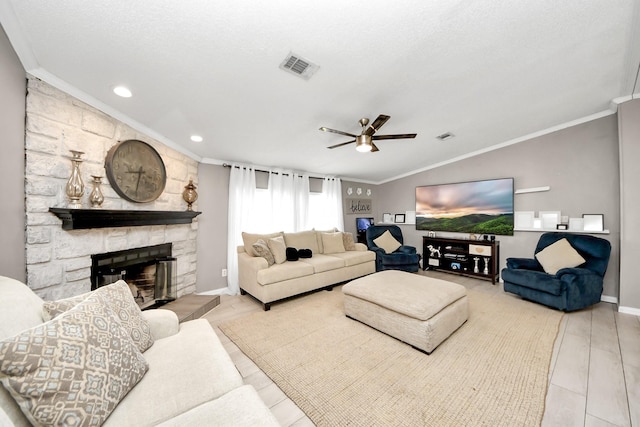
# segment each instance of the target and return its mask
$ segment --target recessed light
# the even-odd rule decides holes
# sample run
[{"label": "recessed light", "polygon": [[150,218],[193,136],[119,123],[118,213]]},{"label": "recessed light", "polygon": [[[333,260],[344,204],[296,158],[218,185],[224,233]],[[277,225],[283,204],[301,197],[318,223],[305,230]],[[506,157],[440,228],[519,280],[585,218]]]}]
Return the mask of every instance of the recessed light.
[{"label": "recessed light", "polygon": [[117,95],[124,98],[128,98],[132,96],[132,92],[127,88],[123,86],[118,86],[114,87],[113,92]]},{"label": "recessed light", "polygon": [[454,137],[455,135],[450,132],[447,132],[437,136],[436,138],[442,141],[450,139]]},{"label": "recessed light", "polygon": [[203,137],[199,135],[192,135],[190,139],[194,142],[201,142],[203,141]]}]

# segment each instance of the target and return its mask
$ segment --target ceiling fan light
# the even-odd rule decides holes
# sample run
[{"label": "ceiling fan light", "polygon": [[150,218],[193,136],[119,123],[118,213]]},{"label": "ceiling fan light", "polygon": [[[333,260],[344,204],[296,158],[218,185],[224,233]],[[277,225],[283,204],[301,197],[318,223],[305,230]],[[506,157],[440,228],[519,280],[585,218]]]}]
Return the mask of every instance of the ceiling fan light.
[{"label": "ceiling fan light", "polygon": [[356,137],[356,150],[359,152],[368,152],[372,151],[371,138],[366,135],[360,135]]}]

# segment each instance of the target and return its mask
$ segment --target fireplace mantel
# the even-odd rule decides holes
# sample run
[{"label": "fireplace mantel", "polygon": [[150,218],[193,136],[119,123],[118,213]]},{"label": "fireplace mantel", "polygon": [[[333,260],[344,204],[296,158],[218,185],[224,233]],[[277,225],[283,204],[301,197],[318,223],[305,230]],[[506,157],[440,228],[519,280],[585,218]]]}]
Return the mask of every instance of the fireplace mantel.
[{"label": "fireplace mantel", "polygon": [[194,218],[202,212],[192,211],[160,211],[138,210],[117,210],[95,209],[50,208],[49,211],[62,220],[62,229],[69,230],[115,227],[145,226],[158,225],[187,224],[191,223]]}]

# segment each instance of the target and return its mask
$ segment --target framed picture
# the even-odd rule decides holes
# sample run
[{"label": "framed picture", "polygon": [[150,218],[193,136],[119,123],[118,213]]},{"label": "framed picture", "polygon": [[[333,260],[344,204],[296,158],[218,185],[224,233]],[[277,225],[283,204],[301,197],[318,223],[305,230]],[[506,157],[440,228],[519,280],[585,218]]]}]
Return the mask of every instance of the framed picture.
[{"label": "framed picture", "polygon": [[383,223],[392,223],[393,221],[393,217],[391,213],[383,213]]},{"label": "framed picture", "polygon": [[397,223],[405,223],[405,214],[395,214],[394,222]]},{"label": "framed picture", "polygon": [[604,214],[583,214],[583,231],[604,231]]},{"label": "framed picture", "polygon": [[570,218],[569,221],[569,230],[576,231],[583,231],[583,219],[581,218]]},{"label": "framed picture", "polygon": [[568,230],[568,224],[557,224],[556,229],[559,230]]},{"label": "framed picture", "polygon": [[529,229],[533,228],[535,215],[534,211],[516,211],[514,214],[514,229]]},{"label": "framed picture", "polygon": [[561,215],[561,211],[539,211],[539,217],[542,222],[542,229],[551,229],[555,230],[558,223],[560,223]]}]

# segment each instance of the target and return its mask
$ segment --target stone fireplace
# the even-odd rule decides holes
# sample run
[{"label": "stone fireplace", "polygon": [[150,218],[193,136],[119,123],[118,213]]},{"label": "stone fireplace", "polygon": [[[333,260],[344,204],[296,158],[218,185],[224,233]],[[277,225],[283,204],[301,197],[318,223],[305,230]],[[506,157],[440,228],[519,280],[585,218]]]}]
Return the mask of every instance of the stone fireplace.
[{"label": "stone fireplace", "polygon": [[177,259],[172,256],[172,243],[156,245],[91,255],[92,264],[91,269],[91,289],[93,290],[122,279],[128,284],[134,298],[141,309],[155,308],[175,300],[177,295]]}]

